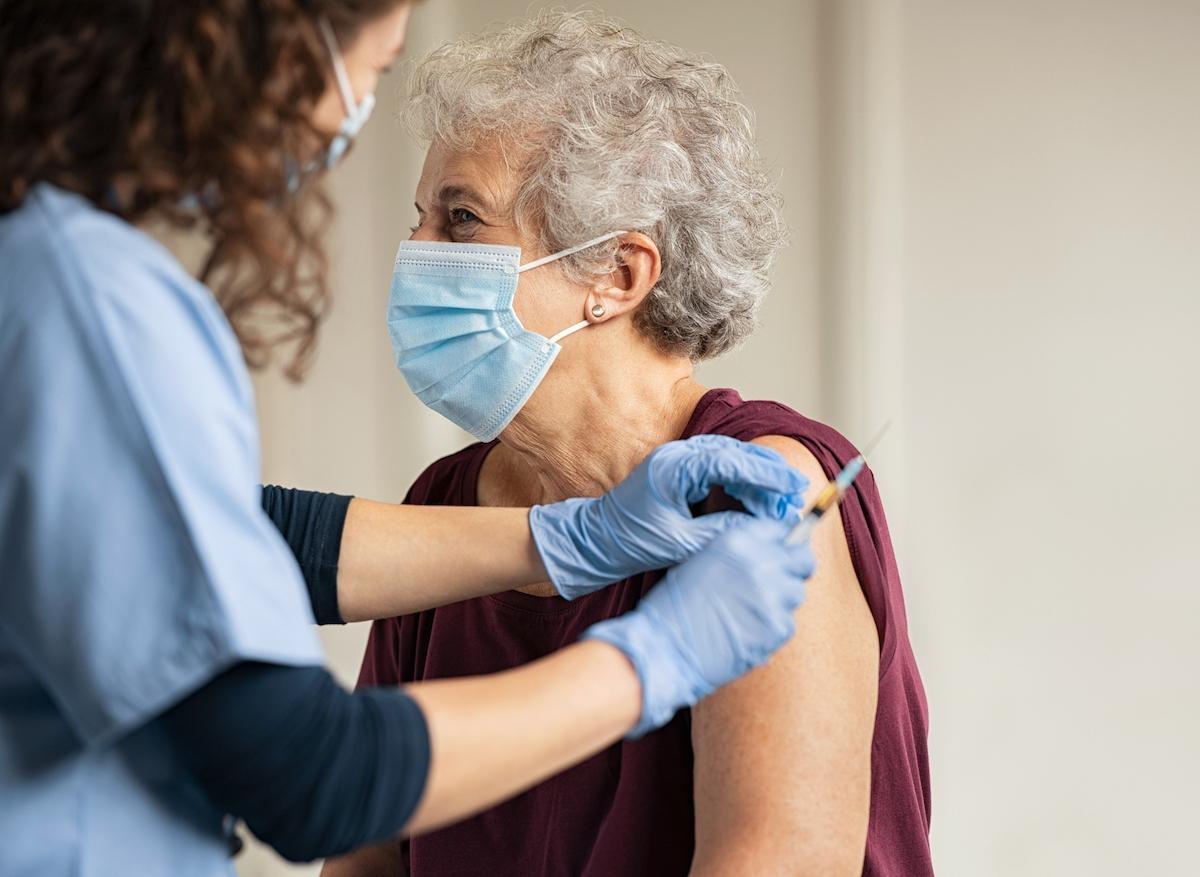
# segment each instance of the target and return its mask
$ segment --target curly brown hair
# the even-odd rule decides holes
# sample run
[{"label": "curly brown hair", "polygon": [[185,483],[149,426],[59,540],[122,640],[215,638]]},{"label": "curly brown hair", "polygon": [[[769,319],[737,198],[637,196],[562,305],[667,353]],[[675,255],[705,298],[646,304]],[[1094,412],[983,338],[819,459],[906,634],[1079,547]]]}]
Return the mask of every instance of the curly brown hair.
[{"label": "curly brown hair", "polygon": [[158,220],[176,228],[202,227],[210,233],[214,248],[201,275],[223,308],[252,367],[264,365],[277,344],[295,343],[287,374],[298,380],[313,354],[318,326],[327,308],[327,260],[321,241],[332,212],[319,180],[305,179],[297,192],[288,192],[289,157],[310,154],[323,140],[309,120],[328,84],[329,58],[315,25],[318,14],[328,18],[341,45],[349,45],[363,25],[409,0],[0,0],[0,215],[19,208],[32,186],[44,181],[77,193],[132,224]]}]

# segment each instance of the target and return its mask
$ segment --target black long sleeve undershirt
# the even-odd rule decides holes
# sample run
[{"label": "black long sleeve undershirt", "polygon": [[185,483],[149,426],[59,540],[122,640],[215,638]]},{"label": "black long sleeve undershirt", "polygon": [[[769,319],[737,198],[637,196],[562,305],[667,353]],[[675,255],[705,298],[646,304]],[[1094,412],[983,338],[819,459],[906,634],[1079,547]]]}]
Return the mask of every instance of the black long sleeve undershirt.
[{"label": "black long sleeve undershirt", "polygon": [[397,690],[368,689],[349,694],[322,668],[243,662],[226,671],[157,719],[181,759],[217,807],[242,819],[254,834],[292,862],[333,856],[396,836],[410,818],[422,794],[429,771],[430,749],[426,722],[416,702]]},{"label": "black long sleeve undershirt", "polygon": [[[394,836],[410,817],[424,787],[429,768],[429,740],[424,718],[414,701],[397,691],[367,690],[349,694],[324,669],[243,662],[212,681],[159,718],[184,761],[217,806],[241,818],[253,833],[288,859],[302,861],[331,856]],[[341,541],[351,496],[268,486],[262,488],[262,506],[291,549],[302,571],[317,624],[343,624],[336,591]]]},{"label": "black long sleeve undershirt", "polygon": [[314,617],[318,624],[344,624],[338,604],[337,577],[341,542],[346,516],[352,497],[266,485],[262,490],[262,507],[289,545],[301,569],[309,594]]}]

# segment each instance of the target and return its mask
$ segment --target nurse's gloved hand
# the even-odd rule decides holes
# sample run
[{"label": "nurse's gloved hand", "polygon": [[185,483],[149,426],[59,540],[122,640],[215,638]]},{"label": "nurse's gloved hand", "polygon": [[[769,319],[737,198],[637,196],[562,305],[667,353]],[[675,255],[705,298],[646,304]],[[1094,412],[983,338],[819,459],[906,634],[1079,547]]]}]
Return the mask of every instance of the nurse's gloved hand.
[{"label": "nurse's gloved hand", "polygon": [[789,639],[794,631],[793,611],[803,602],[806,581],[816,565],[807,541],[790,546],[786,541],[790,526],[780,521],[750,519],[718,536],[706,549],[668,572],[664,580],[646,594],[634,612],[590,626],[582,638],[606,641],[627,654],[642,684],[642,715],[629,736],[637,737],[668,722],[678,709],[689,706],[762,662]]},{"label": "nurse's gloved hand", "polygon": [[723,512],[694,518],[688,506],[705,498],[713,487],[719,485],[756,517],[794,521],[800,509],[808,480],[772,450],[724,436],[706,435],[666,444],[656,449],[620,484],[602,497],[571,500],[533,508],[530,513],[531,532],[549,576],[561,595],[569,600],[644,571],[668,568],[692,556],[730,526],[746,521],[744,512]]}]

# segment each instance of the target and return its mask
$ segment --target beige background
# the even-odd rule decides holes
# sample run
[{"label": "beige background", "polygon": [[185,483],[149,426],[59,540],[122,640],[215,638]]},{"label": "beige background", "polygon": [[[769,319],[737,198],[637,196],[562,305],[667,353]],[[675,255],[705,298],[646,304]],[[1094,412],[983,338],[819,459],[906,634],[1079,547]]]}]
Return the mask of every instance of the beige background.
[{"label": "beige background", "polygon": [[[931,704],[935,861],[946,876],[1189,874],[1200,774],[1196,626],[1200,611],[1196,515],[1200,291],[1200,3],[1195,0],[774,0],[752,3],[608,0],[604,8],[649,33],[711,54],[728,65],[759,115],[762,149],[781,180],[795,240],[780,262],[761,330],[744,349],[702,369],[706,382],[785,401],[862,441],[886,417],[896,425],[874,462],[888,505],[907,590],[912,634]],[[297,389],[270,375],[258,381],[267,479],[396,500],[424,465],[467,439],[413,399],[392,366],[383,318],[392,254],[413,219],[412,192],[421,157],[392,120],[398,74],[381,90],[379,111],[332,185],[341,214],[334,241],[338,302],[310,381]],[[412,51],[527,10],[525,0],[430,0],[413,15]],[[333,666],[347,681],[354,677],[366,627],[323,632]],[[259,848],[238,860],[242,875],[298,874]]]}]

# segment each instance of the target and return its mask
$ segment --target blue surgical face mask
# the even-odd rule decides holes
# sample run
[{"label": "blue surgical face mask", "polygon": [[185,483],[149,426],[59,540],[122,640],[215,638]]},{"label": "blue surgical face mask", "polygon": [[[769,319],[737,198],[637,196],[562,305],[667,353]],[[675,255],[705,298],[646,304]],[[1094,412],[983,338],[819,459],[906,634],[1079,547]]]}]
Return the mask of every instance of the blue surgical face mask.
[{"label": "blue surgical face mask", "polygon": [[329,52],[339,93],[347,114],[326,150],[324,158],[325,169],[332,169],[338,162],[357,136],[370,117],[375,106],[375,95],[369,92],[361,101],[356,102],[342,55],[331,27],[325,17],[318,19],[318,25]]},{"label": "blue surgical face mask", "polygon": [[400,244],[396,257],[388,307],[388,326],[398,367],[409,386],[422,402],[482,441],[492,441],[508,425],[542,381],[561,349],[558,341],[590,325],[585,319],[548,338],[522,327],[513,305],[519,274],[624,234],[617,231],[521,266],[519,247],[476,244],[406,241]]},{"label": "blue surgical face mask", "polygon": [[374,94],[369,92],[361,101],[356,101],[342,55],[332,28],[325,18],[321,16],[316,23],[326,45],[340,98],[346,113],[345,117],[330,142],[321,153],[306,164],[289,160],[286,172],[286,183],[289,194],[296,192],[307,175],[322,170],[330,170],[334,168],[356,138],[372,114],[376,101]]}]

